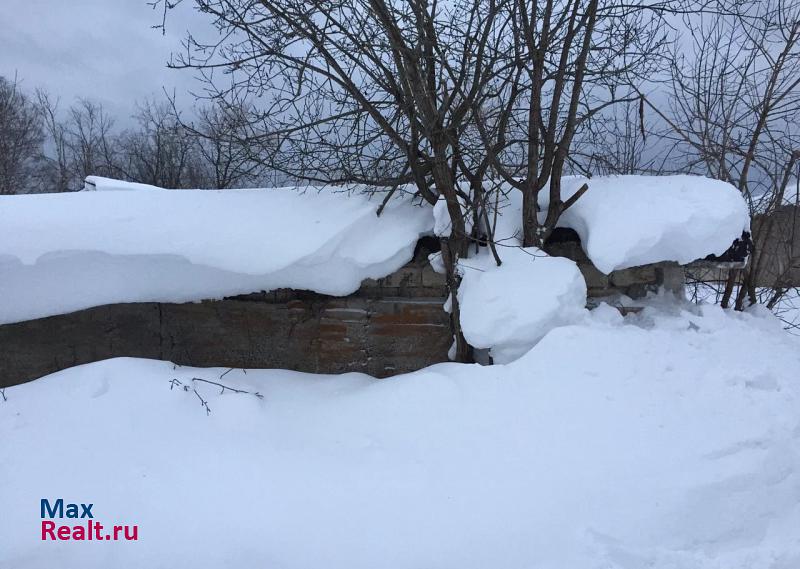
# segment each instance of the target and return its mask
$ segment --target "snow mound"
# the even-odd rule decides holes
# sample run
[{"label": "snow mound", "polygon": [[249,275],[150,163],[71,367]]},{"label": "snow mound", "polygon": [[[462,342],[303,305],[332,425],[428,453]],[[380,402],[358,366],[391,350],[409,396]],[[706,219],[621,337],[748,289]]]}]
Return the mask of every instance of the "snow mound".
[{"label": "snow mound", "polygon": [[381,198],[339,188],[315,189],[282,188],[253,190],[108,191],[12,196],[0,196],[0,323],[20,321],[112,303],[153,301],[184,302],[286,287],[342,296],[356,291],[363,279],[385,277],[410,260],[418,238],[433,228],[431,209],[415,206],[406,194],[392,198],[379,219],[376,214]]},{"label": "snow mound", "polygon": [[626,268],[664,261],[675,261],[682,264],[726,251],[743,230],[749,230],[749,214],[745,200],[733,186],[725,182],[697,176],[684,175],[666,176],[631,176],[585,177],[566,177],[562,179],[562,199],[566,200],[586,182],[590,188],[561,218],[559,225],[572,228],[580,235],[583,248],[596,267],[604,273]]},{"label": "snow mound", "polygon": [[471,346],[478,348],[488,348],[495,363],[508,363],[524,354],[552,328],[580,321],[586,314],[586,283],[575,262],[565,258],[551,257],[537,248],[520,248],[500,249],[502,265],[498,267],[489,252],[460,262],[462,281],[458,294],[461,311],[461,323],[464,335]]},{"label": "snow mound", "polygon": [[[323,377],[292,372],[177,368],[165,362],[119,359],[78,367],[5,391],[6,401],[0,400],[0,510],[0,566],[18,569],[182,567],[385,568],[534,569],[791,569],[800,566],[800,357],[797,340],[781,332],[773,318],[710,308],[655,310],[621,319],[607,308],[581,324],[554,329],[523,357],[506,366],[444,364],[384,381],[356,374]],[[95,520],[104,524],[139,524],[139,542],[41,542],[39,500],[60,498],[73,502],[92,502]],[[264,395],[235,394],[191,378],[203,378]],[[169,389],[172,378],[197,389],[212,411],[208,415],[193,390]]]}]

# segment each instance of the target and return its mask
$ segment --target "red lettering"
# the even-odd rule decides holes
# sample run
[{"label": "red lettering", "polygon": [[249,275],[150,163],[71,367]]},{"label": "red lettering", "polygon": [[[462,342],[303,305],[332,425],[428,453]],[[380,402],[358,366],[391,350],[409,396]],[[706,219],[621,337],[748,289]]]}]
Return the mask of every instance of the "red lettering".
[{"label": "red lettering", "polygon": [[100,533],[103,528],[102,524],[89,520],[85,526],[81,525],[72,526],[66,525],[57,525],[54,521],[46,520],[41,521],[41,538],[43,541],[50,540],[73,540],[80,541],[97,539],[98,540],[113,540],[118,541],[124,538],[126,541],[138,541],[138,525],[117,525],[113,526],[113,535],[107,533],[103,535]]},{"label": "red lettering", "polygon": [[60,526],[57,531],[58,538],[62,540],[69,540],[71,535],[71,528],[68,526]]},{"label": "red lettering", "polygon": [[82,526],[76,526],[73,528],[72,539],[75,540],[85,540],[85,528]]},{"label": "red lettering", "polygon": [[42,525],[41,529],[42,535],[42,540],[48,540],[47,535],[49,534],[51,540],[56,540],[55,533],[54,535],[55,522],[51,521],[42,521]]}]

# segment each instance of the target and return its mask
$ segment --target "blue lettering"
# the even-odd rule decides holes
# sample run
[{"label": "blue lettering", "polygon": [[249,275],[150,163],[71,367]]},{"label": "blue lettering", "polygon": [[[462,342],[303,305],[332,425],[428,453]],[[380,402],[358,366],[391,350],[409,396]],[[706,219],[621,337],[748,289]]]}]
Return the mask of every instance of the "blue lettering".
[{"label": "blue lettering", "polygon": [[63,518],[63,499],[58,498],[55,503],[53,508],[51,507],[49,502],[46,498],[41,500],[41,518],[49,517],[50,518],[58,517],[59,518]]}]

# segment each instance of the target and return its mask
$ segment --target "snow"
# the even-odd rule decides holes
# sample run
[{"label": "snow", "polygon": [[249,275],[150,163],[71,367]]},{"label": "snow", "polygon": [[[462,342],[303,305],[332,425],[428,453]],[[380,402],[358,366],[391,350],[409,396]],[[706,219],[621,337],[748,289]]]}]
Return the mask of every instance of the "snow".
[{"label": "snow", "polygon": [[[468,343],[475,348],[488,349],[494,363],[508,363],[527,353],[550,329],[579,321],[586,316],[587,288],[583,277],[575,262],[566,258],[552,257],[535,247],[523,248],[521,238],[521,204],[511,196],[499,204],[493,234],[497,245],[496,249],[502,264],[498,266],[488,247],[471,248],[468,258],[458,260],[458,271],[461,277],[458,295],[462,331]],[[434,207],[435,235],[450,236],[450,224],[444,200],[440,199]],[[440,252],[430,255],[431,266],[438,272],[444,273],[445,269]],[[452,311],[449,297],[444,310]],[[490,219],[495,217],[492,211]]]},{"label": "snow", "polygon": [[[766,308],[767,303],[771,301],[775,291],[766,287],[756,287],[756,297],[759,303],[749,306],[745,302],[745,310],[769,310],[781,323],[786,332],[800,336],[800,288],[788,288],[770,310]],[[716,303],[720,302],[724,289],[724,282],[713,281],[709,282],[695,282],[686,288],[685,294],[686,300],[693,302]],[[734,289],[733,298],[737,296],[738,291]]]},{"label": "snow", "polygon": [[[750,223],[745,201],[732,185],[696,176],[609,176],[595,178],[568,177],[562,178],[563,198],[568,200],[585,182],[590,187],[562,217],[559,225],[572,228],[580,235],[582,245],[596,267],[606,273],[634,266],[671,260],[684,264],[713,253],[723,253]],[[521,193],[512,190],[497,205],[497,220],[493,233],[502,265],[498,268],[486,247],[459,262],[462,281],[459,292],[463,333],[468,342],[476,348],[489,349],[495,363],[508,363],[525,353],[550,329],[579,321],[585,317],[586,284],[575,262],[562,258],[552,258],[535,248],[521,249]],[[446,211],[441,200],[434,210],[437,234],[448,234]],[[547,213],[547,188],[540,193],[542,222]],[[444,270],[437,256],[431,261],[436,270]],[[492,210],[487,217],[495,219]]]},{"label": "snow", "polygon": [[391,199],[380,218],[375,215],[382,197],[371,198],[356,189],[345,193],[342,188],[314,189],[282,188],[256,190],[104,191],[0,197],[0,324],[31,319],[112,303],[156,301],[184,302],[280,288],[306,289],[330,295],[346,295],[356,291],[363,279],[386,277],[410,260],[419,236],[430,232],[433,222],[431,210],[413,204],[407,194]]},{"label": "snow", "polygon": [[[624,317],[603,305],[580,324],[552,329],[532,350],[512,364],[491,366],[444,364],[384,381],[362,375],[318,376],[282,371],[225,370],[177,368],[166,362],[118,359],[77,367],[7,390],[0,402],[0,500],[0,566],[18,569],[179,567],[392,568],[425,567],[531,569],[791,569],[800,566],[800,354],[797,339],[782,332],[776,320],[765,314],[732,313],[710,306],[679,306],[655,301],[639,315]],[[95,519],[105,524],[139,524],[138,542],[40,542],[40,499],[61,497],[70,502],[92,502]],[[194,392],[170,387],[171,378],[190,386],[195,376],[264,395],[238,394],[195,382],[212,413],[207,414]]]},{"label": "snow", "polygon": [[788,205],[795,206],[800,204],[800,181],[797,179],[790,179],[784,189],[783,202],[781,205]]},{"label": "snow", "polygon": [[488,348],[495,363],[508,363],[523,355],[552,328],[580,321],[586,314],[586,283],[575,262],[565,258],[551,257],[537,248],[500,248],[502,263],[499,268],[487,250],[479,256],[460,262],[462,282],[458,292],[463,333],[469,344],[477,348]]},{"label": "snow", "polygon": [[631,176],[585,177],[565,177],[562,181],[562,199],[566,200],[586,182],[590,188],[561,218],[559,225],[572,228],[579,234],[583,248],[596,267],[606,274],[616,270],[664,261],[675,261],[682,264],[726,251],[743,230],[749,230],[749,215],[746,202],[738,191],[728,183],[698,176],[683,175],[667,176]]},{"label": "snow", "polygon": [[[452,229],[452,224],[447,206],[446,200],[440,196],[433,208],[434,223],[433,230],[433,234],[439,237],[450,237]],[[469,213],[463,197],[459,196],[458,201],[463,215],[465,219],[465,233],[470,234],[473,226],[472,217]]]},{"label": "snow", "polygon": [[[670,261],[686,264],[711,254],[722,254],[744,230],[749,230],[749,214],[746,202],[734,186],[722,181],[690,175],[654,176],[625,175],[596,177],[566,176],[562,179],[562,200],[567,201],[585,182],[590,188],[561,216],[558,226],[573,228],[580,236],[583,248],[594,265],[604,273],[646,264]],[[522,207],[522,193],[501,184],[503,194],[498,206],[498,218],[495,239],[501,243],[520,242],[522,233],[521,217]],[[449,223],[443,201],[436,205],[437,234],[449,234]],[[549,204],[549,190],[546,186],[540,193],[540,220],[544,222]],[[493,210],[488,217],[494,218]]]},{"label": "snow", "polygon": [[129,182],[98,176],[90,175],[85,178],[83,191],[125,191],[148,190],[162,190],[163,188],[147,184]]},{"label": "snow", "polygon": [[[66,194],[0,196],[0,324],[54,315],[105,304],[125,302],[186,302],[279,288],[306,289],[335,296],[353,293],[364,279],[388,276],[411,258],[416,240],[423,234],[448,235],[450,228],[443,200],[433,207],[414,205],[407,192],[391,200],[380,219],[375,214],[379,202],[355,188],[161,191],[156,187],[89,176],[86,187],[97,190]],[[747,207],[741,196],[727,183],[694,176],[619,176],[590,178],[563,178],[565,200],[586,181],[590,189],[564,215],[560,224],[576,229],[591,260],[602,272],[668,260],[684,263],[726,250],[748,225]],[[518,191],[510,191],[499,203],[495,236],[504,254],[521,243],[521,199]],[[550,299],[520,327],[530,328],[553,310]],[[569,298],[576,298],[572,276],[560,269],[553,269],[564,278],[554,295],[570,289]],[[546,275],[525,265],[529,283]],[[486,330],[472,333],[478,343],[489,343]],[[572,319],[572,300],[563,320],[546,319],[561,324]],[[525,253],[514,252],[507,255],[520,260]],[[539,265],[556,266],[560,264],[549,260]]]}]

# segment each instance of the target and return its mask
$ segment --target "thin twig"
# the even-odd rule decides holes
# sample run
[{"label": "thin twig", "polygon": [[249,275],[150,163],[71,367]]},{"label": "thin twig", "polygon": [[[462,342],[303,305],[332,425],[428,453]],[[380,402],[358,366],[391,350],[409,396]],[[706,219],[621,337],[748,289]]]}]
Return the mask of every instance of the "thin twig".
[{"label": "thin twig", "polygon": [[[200,401],[202,406],[206,409],[207,415],[211,414],[211,409],[207,402],[200,394],[195,386],[195,382],[200,382],[210,384],[220,388],[220,395],[227,391],[240,394],[249,394],[263,400],[264,396],[259,392],[252,392],[231,387],[218,382],[213,381],[201,378],[193,377],[191,386],[183,383],[176,378],[170,379],[170,391],[176,387],[181,387],[186,392],[192,391]],[[244,369],[242,371],[246,373]]]},{"label": "thin twig", "polygon": [[377,210],[376,214],[379,218],[385,207],[393,195],[400,186],[396,185],[389,191]]},{"label": "thin twig", "polygon": [[207,383],[221,388],[220,394],[222,394],[227,390],[235,393],[248,394],[252,394],[260,398],[264,396],[257,392],[255,393],[230,387],[220,383],[213,381],[200,378],[192,377],[192,382],[197,381]]}]

